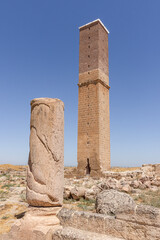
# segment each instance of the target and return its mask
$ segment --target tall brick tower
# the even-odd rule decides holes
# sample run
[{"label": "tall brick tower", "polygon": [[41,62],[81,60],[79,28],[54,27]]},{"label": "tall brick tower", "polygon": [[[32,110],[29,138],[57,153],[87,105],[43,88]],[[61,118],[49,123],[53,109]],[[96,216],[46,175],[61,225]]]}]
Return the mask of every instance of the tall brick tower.
[{"label": "tall brick tower", "polygon": [[78,150],[77,154],[78,160],[78,176],[84,176],[88,174],[92,176],[101,176],[102,172],[108,170],[110,167],[110,125],[109,102],[109,78],[108,55],[108,31],[103,24],[99,19],[94,21],[83,26],[79,28],[80,32],[79,57],[79,91],[78,114]]}]

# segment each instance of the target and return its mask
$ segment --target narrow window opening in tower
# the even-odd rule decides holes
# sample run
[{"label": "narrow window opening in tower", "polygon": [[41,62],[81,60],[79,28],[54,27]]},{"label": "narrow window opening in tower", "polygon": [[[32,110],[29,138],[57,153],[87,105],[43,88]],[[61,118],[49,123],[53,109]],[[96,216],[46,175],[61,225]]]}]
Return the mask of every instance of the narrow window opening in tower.
[{"label": "narrow window opening in tower", "polygon": [[89,158],[87,158],[86,172],[86,175],[90,175],[91,169],[89,161]]}]

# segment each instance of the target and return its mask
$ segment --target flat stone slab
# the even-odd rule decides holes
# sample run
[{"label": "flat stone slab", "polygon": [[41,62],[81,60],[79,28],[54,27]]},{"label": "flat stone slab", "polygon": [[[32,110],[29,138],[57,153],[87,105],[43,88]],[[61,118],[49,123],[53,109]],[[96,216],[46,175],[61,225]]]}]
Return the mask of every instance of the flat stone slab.
[{"label": "flat stone slab", "polygon": [[61,239],[70,240],[125,240],[122,238],[118,238],[110,236],[107,236],[103,234],[100,234],[92,232],[81,230],[70,227],[67,227],[56,231],[53,236],[53,240],[63,240]]}]

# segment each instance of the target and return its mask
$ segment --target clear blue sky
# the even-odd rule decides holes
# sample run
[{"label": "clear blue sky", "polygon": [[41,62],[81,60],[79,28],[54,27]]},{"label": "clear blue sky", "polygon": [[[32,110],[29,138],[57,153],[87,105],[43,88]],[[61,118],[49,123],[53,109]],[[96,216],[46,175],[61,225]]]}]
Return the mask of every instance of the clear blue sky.
[{"label": "clear blue sky", "polygon": [[79,36],[78,27],[99,18],[110,31],[109,40],[109,52],[110,98],[111,144],[111,160],[112,166],[139,166],[145,163],[160,163],[160,0],[154,0],[67,0],[26,0],[0,0],[0,7],[0,131],[0,164],[6,163],[15,164],[27,164],[29,148],[30,99],[41,97],[58,98],[65,102],[65,165],[76,165],[77,138],[78,92]]}]

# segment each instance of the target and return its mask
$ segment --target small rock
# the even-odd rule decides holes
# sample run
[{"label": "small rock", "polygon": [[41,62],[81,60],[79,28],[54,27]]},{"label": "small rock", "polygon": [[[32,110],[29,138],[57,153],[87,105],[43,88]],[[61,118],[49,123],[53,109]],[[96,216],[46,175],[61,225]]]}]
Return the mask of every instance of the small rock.
[{"label": "small rock", "polygon": [[156,186],[152,186],[151,185],[150,190],[154,192],[158,191],[158,187]]},{"label": "small rock", "polygon": [[63,195],[64,199],[68,199],[71,198],[71,188],[73,187],[67,186],[64,187],[64,191]]},{"label": "small rock", "polygon": [[122,187],[122,191],[126,192],[127,193],[131,192],[132,189],[129,184],[127,184]]},{"label": "small rock", "polygon": [[139,187],[139,189],[143,190],[147,188],[146,187],[145,184],[141,183]]},{"label": "small rock", "polygon": [[152,187],[151,186],[151,182],[149,181],[147,181],[143,184],[148,188]]},{"label": "small rock", "polygon": [[132,180],[131,187],[132,187],[136,189],[138,188],[140,184],[139,181],[135,180],[133,182]]},{"label": "small rock", "polygon": [[13,195],[19,195],[26,191],[26,187],[10,187],[10,191],[12,194]]},{"label": "small rock", "polygon": [[96,191],[95,193],[93,189],[87,189],[85,192],[85,199],[88,200],[92,200],[96,198]]},{"label": "small rock", "polygon": [[160,186],[160,181],[156,180],[153,180],[151,184],[158,187]]},{"label": "small rock", "polygon": [[2,176],[1,178],[0,176],[0,181],[3,182],[4,182],[8,179],[7,178],[6,176]]},{"label": "small rock", "polygon": [[74,198],[72,199],[78,200],[83,197],[85,197],[85,188],[81,187],[75,187],[71,188],[71,196]]}]

